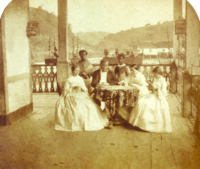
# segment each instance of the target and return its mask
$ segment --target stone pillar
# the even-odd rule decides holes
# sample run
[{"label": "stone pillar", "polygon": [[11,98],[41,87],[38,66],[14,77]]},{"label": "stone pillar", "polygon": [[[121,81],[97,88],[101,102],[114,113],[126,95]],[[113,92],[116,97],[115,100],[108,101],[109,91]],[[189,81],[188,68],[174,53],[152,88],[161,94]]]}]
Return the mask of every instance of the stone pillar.
[{"label": "stone pillar", "polygon": [[175,33],[175,20],[176,20],[180,19],[178,18],[182,16],[182,0],[175,0],[173,1],[174,3],[174,23],[173,38],[173,57],[175,60],[176,56],[176,55],[179,49],[178,37]]},{"label": "stone pillar", "polygon": [[23,117],[32,112],[33,109],[32,96],[31,74],[29,44],[29,40],[26,34],[26,28],[28,21],[28,17],[29,1],[25,0],[13,0],[6,8],[1,18],[0,56],[0,84],[1,82],[0,91],[0,125],[6,125],[11,123]]},{"label": "stone pillar", "polygon": [[191,75],[187,73],[183,73],[183,109],[182,116],[186,118],[190,117],[192,112],[192,99],[191,95],[192,83],[192,77]]},{"label": "stone pillar", "polygon": [[64,81],[69,75],[69,68],[68,51],[68,30],[67,5],[67,0],[58,0],[58,44],[59,56],[57,64],[57,79],[59,87],[61,90],[62,91]]}]

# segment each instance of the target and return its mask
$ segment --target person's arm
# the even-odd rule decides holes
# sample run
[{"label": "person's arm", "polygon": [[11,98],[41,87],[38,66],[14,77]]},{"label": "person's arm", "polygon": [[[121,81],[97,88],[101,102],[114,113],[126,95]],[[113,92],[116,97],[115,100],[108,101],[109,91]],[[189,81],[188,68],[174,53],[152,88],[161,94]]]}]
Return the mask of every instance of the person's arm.
[{"label": "person's arm", "polygon": [[88,78],[90,78],[92,75],[94,71],[94,66],[87,60],[84,65],[84,71]]},{"label": "person's arm", "polygon": [[84,92],[88,92],[88,90],[82,77],[80,80],[81,84],[80,88],[81,86],[81,88]]},{"label": "person's arm", "polygon": [[147,86],[148,84],[146,81],[146,79],[144,75],[142,74],[140,74],[140,84],[138,85],[143,86]]},{"label": "person's arm", "polygon": [[71,91],[71,86],[69,80],[67,79],[64,85],[64,88],[63,93],[65,97],[68,93],[72,92]]},{"label": "person's arm", "polygon": [[162,81],[162,86],[161,84],[162,87],[161,88],[162,94],[166,97],[168,93],[167,88],[167,84],[165,78],[163,76]]},{"label": "person's arm", "polygon": [[92,76],[92,80],[91,85],[92,87],[96,88],[97,84],[98,84],[97,79],[98,81],[98,76],[97,78],[98,75],[96,71],[95,71]]},{"label": "person's arm", "polygon": [[114,70],[114,73],[117,77],[118,72],[119,74],[118,66],[116,66]]},{"label": "person's arm", "polygon": [[126,73],[125,71],[127,77],[128,75],[129,77],[130,72],[130,69],[127,65],[126,68]]},{"label": "person's arm", "polygon": [[117,85],[119,81],[118,80],[116,77],[116,76],[113,71],[110,71],[110,76],[111,78],[108,83],[111,85]]},{"label": "person's arm", "polygon": [[78,75],[85,79],[88,79],[88,75],[84,72],[82,72]]}]

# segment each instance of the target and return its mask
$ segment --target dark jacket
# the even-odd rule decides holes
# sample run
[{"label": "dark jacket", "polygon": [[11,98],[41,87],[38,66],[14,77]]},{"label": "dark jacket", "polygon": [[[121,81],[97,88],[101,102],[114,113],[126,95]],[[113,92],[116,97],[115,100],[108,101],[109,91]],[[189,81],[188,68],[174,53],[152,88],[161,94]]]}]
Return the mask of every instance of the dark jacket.
[{"label": "dark jacket", "polygon": [[[107,83],[109,83],[111,85],[117,85],[118,83],[118,81],[113,71],[109,70],[108,69],[107,76]],[[95,71],[92,76],[92,81],[91,86],[95,88],[98,83],[100,82],[101,76],[100,69],[99,69]]]}]

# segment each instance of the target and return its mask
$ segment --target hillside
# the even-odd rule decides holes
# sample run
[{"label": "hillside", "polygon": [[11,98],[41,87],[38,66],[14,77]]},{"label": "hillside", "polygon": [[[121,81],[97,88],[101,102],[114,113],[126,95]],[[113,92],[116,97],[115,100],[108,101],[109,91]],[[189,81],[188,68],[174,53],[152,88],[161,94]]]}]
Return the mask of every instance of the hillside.
[{"label": "hillside", "polygon": [[[50,38],[50,43],[52,47],[52,52],[53,50],[54,38],[55,40],[56,45],[58,48],[58,33],[57,26],[58,20],[56,15],[47,11],[43,10],[42,7],[37,7],[39,8],[30,8],[30,20],[39,22],[40,34],[39,36],[30,37],[30,45],[32,56],[32,61],[35,62],[43,62],[45,58],[49,58],[49,40]],[[74,35],[71,30],[71,26],[69,23],[68,30],[68,35],[69,41],[68,39],[69,54],[71,57],[72,50],[72,46],[73,46],[72,42],[71,38],[72,39]],[[79,40],[79,47],[81,47],[83,46],[89,50],[93,48],[88,44],[84,42],[81,40]],[[51,53],[50,57],[53,58],[53,56]]]},{"label": "hillside", "polygon": [[96,49],[99,50],[103,50],[106,48],[109,50],[113,50],[116,48],[123,51],[124,50],[136,50],[137,46],[150,45],[151,45],[162,42],[168,42],[168,40],[172,46],[173,40],[173,21],[169,21],[161,24],[159,23],[156,25],[151,25],[147,24],[145,27],[133,28],[132,28],[128,30],[119,32],[115,34],[110,34],[105,37],[103,41],[96,45]]},{"label": "hillside", "polygon": [[80,39],[85,42],[93,46],[96,46],[97,45],[104,40],[105,37],[111,33],[105,32],[89,32],[83,33],[85,32],[81,32],[77,34],[76,33],[76,37],[78,34],[79,39]]},{"label": "hillside", "polygon": [[[108,49],[112,53],[117,47],[119,52],[133,51],[137,52],[137,47],[150,47],[148,46],[157,47],[164,47],[173,46],[173,21],[168,21],[163,23],[158,22],[158,24],[154,25],[146,24],[146,26],[137,28],[132,28],[128,30],[119,32],[114,34],[106,32],[88,32],[84,33],[82,32],[78,34],[78,39],[79,37],[78,44],[79,48],[84,48],[89,52],[88,57],[99,57],[103,56],[104,49]],[[42,6],[37,8],[30,8],[30,20],[39,22],[40,32],[40,36],[30,37],[32,60],[34,62],[43,62],[45,58],[49,58],[49,39],[52,46],[55,40],[56,47],[58,47],[58,34],[57,25],[58,21],[57,17],[54,13],[50,13],[42,9]],[[73,34],[71,29],[71,25],[69,23],[68,28],[68,37],[69,57],[72,58],[73,42],[74,38],[74,46],[76,49],[77,43],[77,34]],[[52,58],[54,57],[51,53],[50,57]],[[53,45],[52,50],[53,52]]]}]

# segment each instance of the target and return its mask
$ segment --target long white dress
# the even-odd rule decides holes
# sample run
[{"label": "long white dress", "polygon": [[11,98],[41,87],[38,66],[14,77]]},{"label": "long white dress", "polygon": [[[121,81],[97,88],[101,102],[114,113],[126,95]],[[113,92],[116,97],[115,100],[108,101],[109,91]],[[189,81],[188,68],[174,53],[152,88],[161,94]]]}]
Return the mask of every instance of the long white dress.
[{"label": "long white dress", "polygon": [[68,131],[85,131],[100,130],[104,128],[104,127],[108,125],[108,120],[106,116],[101,110],[98,106],[89,96],[83,78],[79,76],[70,76],[66,81],[63,93],[62,94],[58,100],[56,104],[55,117],[55,129],[57,130]]},{"label": "long white dress", "polygon": [[167,93],[167,89],[166,91],[167,84],[164,78],[162,76],[158,79],[154,79],[153,85],[157,90],[157,92],[153,93],[151,93],[148,95],[142,97],[137,101],[136,105],[131,112],[131,113],[128,120],[131,125],[136,126],[146,131],[162,133],[168,133],[172,132],[171,121],[168,103],[166,99]]},{"label": "long white dress", "polygon": [[131,73],[129,75],[128,80],[128,84],[131,86],[135,86],[139,91],[139,98],[148,94],[149,94],[149,92],[148,87],[147,89],[148,83],[147,84],[146,79],[144,75],[140,72],[136,70],[135,71],[136,72],[135,74]]}]

